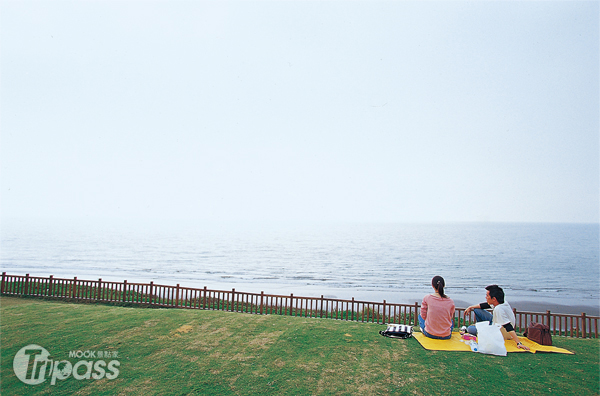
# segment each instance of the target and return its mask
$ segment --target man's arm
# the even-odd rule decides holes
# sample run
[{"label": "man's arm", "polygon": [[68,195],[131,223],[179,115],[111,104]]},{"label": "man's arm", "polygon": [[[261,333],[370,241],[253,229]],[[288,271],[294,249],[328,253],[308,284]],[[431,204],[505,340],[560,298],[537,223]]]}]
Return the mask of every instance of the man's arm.
[{"label": "man's arm", "polygon": [[469,314],[473,309],[488,309],[492,307],[489,304],[485,303],[480,303],[482,304],[478,304],[470,306],[466,308],[464,314],[465,316]]},{"label": "man's arm", "polygon": [[519,338],[514,330],[508,332],[511,337],[516,343],[517,344],[517,348],[528,350],[530,350],[530,348],[522,344]]}]

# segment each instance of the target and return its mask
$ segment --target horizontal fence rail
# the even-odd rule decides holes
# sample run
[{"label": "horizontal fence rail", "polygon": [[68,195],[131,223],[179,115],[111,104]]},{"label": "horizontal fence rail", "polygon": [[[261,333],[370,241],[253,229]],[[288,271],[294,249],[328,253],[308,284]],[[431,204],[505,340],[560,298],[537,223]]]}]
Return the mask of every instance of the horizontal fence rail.
[{"label": "horizontal fence rail", "polygon": [[[323,318],[383,324],[394,323],[418,326],[419,303],[412,304],[360,301],[353,298],[349,300],[320,297],[306,297],[290,295],[278,295],[241,292],[234,290],[217,290],[193,288],[146,283],[114,282],[99,280],[62,279],[63,278],[10,275],[3,272],[0,288],[1,295],[44,297],[89,302],[133,304],[152,307],[215,310],[264,315],[272,314],[316,318]],[[594,316],[553,313],[548,310],[544,313],[520,311],[514,310],[516,321],[516,331],[524,332],[530,322],[542,323],[550,326],[551,334],[579,338],[598,338],[598,322],[600,317]],[[463,308],[456,308],[454,322],[455,328],[475,322],[475,318],[472,312],[465,316]]]}]

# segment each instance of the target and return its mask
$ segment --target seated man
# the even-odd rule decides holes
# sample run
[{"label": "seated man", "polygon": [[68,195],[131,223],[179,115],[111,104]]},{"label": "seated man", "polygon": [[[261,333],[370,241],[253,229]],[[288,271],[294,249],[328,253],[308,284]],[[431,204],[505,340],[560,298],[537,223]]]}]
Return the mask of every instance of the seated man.
[{"label": "seated man", "polygon": [[[505,302],[503,289],[496,285],[491,285],[486,287],[486,303],[470,306],[465,311],[465,318],[473,309],[475,314],[477,322],[485,321],[502,326],[501,330],[505,339],[511,339],[515,341],[518,348],[529,350],[529,348],[521,343],[514,329],[515,323],[515,318],[514,313],[508,302]],[[477,332],[476,327],[472,325],[468,327],[468,332],[476,336]],[[486,311],[489,307],[493,309],[493,314]]]}]

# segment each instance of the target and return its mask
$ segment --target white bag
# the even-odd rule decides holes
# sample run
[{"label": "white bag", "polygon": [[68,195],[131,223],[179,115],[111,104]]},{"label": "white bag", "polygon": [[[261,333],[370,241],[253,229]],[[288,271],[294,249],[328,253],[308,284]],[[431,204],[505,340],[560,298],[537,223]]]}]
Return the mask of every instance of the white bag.
[{"label": "white bag", "polygon": [[507,354],[503,335],[500,329],[502,326],[495,324],[491,324],[488,322],[478,322],[476,324],[477,332],[478,352],[500,356],[506,356]]}]

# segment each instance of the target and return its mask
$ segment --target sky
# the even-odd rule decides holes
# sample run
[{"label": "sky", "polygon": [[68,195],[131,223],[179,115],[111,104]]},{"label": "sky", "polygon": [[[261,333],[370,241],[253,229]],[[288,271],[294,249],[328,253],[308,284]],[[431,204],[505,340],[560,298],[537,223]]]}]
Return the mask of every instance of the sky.
[{"label": "sky", "polygon": [[566,1],[433,2],[361,1],[31,1],[3,1],[0,5],[0,212],[3,220],[20,218],[225,221],[380,222],[599,222],[599,184],[599,3]]}]

